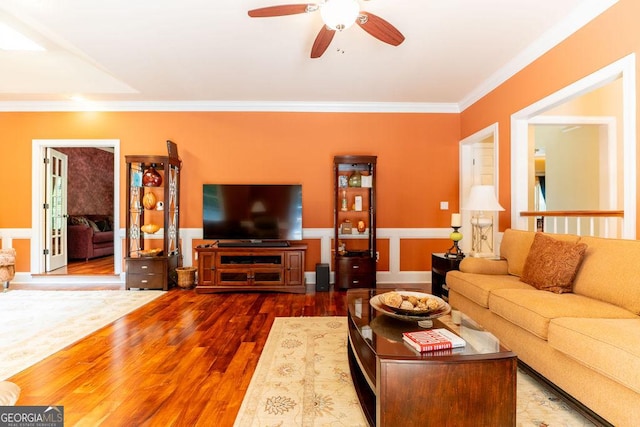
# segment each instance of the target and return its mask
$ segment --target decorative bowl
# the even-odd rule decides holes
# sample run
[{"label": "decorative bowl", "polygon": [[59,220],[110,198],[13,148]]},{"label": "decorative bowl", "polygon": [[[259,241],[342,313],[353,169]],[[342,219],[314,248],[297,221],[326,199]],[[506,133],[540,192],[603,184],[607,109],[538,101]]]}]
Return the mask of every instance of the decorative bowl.
[{"label": "decorative bowl", "polygon": [[138,252],[140,256],[145,257],[152,257],[157,256],[162,254],[163,250],[159,248],[154,248],[152,249],[147,249],[141,250]]},{"label": "decorative bowl", "polygon": [[143,232],[151,234],[156,233],[160,228],[160,226],[156,224],[151,223],[141,226],[140,228]]},{"label": "decorative bowl", "polygon": [[440,298],[433,295],[419,292],[409,291],[394,291],[404,297],[428,298],[433,299],[438,303],[437,307],[427,310],[406,310],[391,306],[385,303],[385,294],[376,295],[370,299],[370,304],[374,309],[383,314],[388,316],[407,321],[418,321],[434,319],[448,314],[451,310],[450,304]]}]

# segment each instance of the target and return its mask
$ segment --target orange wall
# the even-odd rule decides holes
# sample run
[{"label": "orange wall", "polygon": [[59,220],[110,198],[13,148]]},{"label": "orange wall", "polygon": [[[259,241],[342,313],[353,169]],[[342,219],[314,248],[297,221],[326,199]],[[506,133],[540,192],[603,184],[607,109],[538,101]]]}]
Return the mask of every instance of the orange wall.
[{"label": "orange wall", "polygon": [[[511,222],[510,203],[510,129],[510,116],[528,106],[598,70],[634,52],[640,56],[640,32],[637,21],[640,14],[640,2],[636,0],[621,0],[597,18],[467,109],[461,115],[461,137],[466,137],[496,122],[499,122],[500,202],[507,210],[501,214],[500,223],[502,229],[509,227]],[[640,115],[636,119],[640,124]],[[640,83],[636,89],[640,91]]]},{"label": "orange wall", "polygon": [[[177,142],[183,165],[181,193],[181,227],[198,228],[202,226],[202,184],[217,182],[235,183],[254,182],[288,183],[298,182],[303,184],[303,227],[308,228],[331,228],[333,220],[332,213],[333,206],[332,157],[337,154],[372,154],[378,156],[378,228],[448,227],[451,212],[458,210],[458,147],[460,123],[460,114],[316,113],[183,112],[114,112],[0,113],[0,156],[3,160],[3,174],[12,178],[12,186],[0,186],[0,200],[10,203],[11,209],[0,209],[0,228],[31,228],[31,160],[33,139],[119,139],[121,144],[121,182],[125,183],[124,156],[130,154],[166,154],[166,139]],[[450,202],[450,211],[439,211],[439,201]],[[429,268],[416,260],[416,270]],[[123,206],[126,194],[122,188],[120,195]],[[125,218],[122,205],[120,218]]]}]

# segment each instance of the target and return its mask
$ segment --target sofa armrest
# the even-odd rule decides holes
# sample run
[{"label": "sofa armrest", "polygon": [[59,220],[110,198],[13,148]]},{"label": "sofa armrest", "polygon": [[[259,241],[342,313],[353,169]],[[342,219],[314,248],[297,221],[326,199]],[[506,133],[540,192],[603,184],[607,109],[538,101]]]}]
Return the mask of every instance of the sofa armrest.
[{"label": "sofa armrest", "polygon": [[69,225],[67,228],[67,233],[68,237],[67,242],[67,248],[69,259],[87,259],[92,256],[93,248],[93,229],[90,227],[82,225]]},{"label": "sofa armrest", "polygon": [[469,273],[499,275],[504,275],[508,274],[508,264],[506,259],[491,259],[468,257],[462,260],[459,266],[460,271],[467,273]]}]

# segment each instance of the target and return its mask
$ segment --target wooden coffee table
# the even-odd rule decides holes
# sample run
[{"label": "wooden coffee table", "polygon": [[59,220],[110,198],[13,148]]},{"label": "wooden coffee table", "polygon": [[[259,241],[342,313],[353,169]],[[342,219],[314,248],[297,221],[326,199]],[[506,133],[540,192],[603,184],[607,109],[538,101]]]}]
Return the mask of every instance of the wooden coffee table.
[{"label": "wooden coffee table", "polygon": [[516,391],[517,359],[515,354],[502,346],[497,339],[463,314],[460,327],[451,323],[449,315],[433,320],[433,327],[453,330],[468,342],[464,349],[420,354],[402,341],[402,332],[422,329],[418,323],[396,319],[374,309],[369,302],[372,296],[390,291],[387,289],[352,289],[347,292],[348,312],[348,355],[352,378],[364,413],[371,426],[423,426],[427,425],[448,426],[515,426],[516,414]]}]

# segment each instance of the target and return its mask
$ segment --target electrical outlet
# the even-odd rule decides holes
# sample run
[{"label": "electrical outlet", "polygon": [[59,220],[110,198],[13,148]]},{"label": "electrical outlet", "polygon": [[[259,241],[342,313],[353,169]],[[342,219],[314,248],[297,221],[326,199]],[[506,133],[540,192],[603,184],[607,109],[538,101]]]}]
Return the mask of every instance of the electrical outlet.
[{"label": "electrical outlet", "polygon": [[440,204],[440,209],[443,210],[448,210],[449,208],[448,201],[441,201]]},{"label": "electrical outlet", "polygon": [[380,262],[379,261],[380,256],[379,251],[376,251],[376,262]]}]

